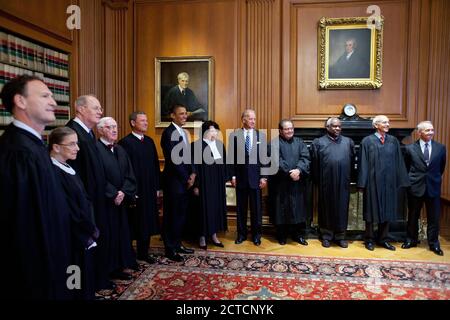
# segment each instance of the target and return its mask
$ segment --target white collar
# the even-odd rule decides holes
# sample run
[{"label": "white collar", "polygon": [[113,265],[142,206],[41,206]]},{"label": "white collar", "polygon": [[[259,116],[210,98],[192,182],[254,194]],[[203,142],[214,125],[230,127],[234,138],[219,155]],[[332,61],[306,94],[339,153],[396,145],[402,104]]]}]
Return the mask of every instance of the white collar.
[{"label": "white collar", "polygon": [[74,169],[69,165],[68,164],[64,164],[55,159],[56,158],[51,157],[52,163],[56,166],[58,167],[65,172],[71,175],[75,175],[76,173]]},{"label": "white collar", "polygon": [[90,129],[77,117],[76,116],[73,120],[77,123],[88,133],[90,133],[91,129]]},{"label": "white collar", "polygon": [[419,141],[421,148],[424,148],[426,143],[428,143],[428,146],[431,147],[432,141],[431,139],[429,142],[425,142],[424,140],[420,139],[419,140]]},{"label": "white collar", "polygon": [[175,123],[173,122],[171,123],[174,125],[178,132],[182,133],[183,134],[184,134],[184,130],[179,126]]},{"label": "white collar", "polygon": [[113,144],[115,143],[111,143],[107,141],[102,137],[101,136],[99,140],[106,146]]},{"label": "white collar", "polygon": [[133,130],[132,133],[134,136],[140,140],[143,140],[141,139],[145,136],[143,135],[141,135],[137,133],[136,134]]},{"label": "white collar", "polygon": [[26,131],[32,134],[38,138],[40,140],[42,140],[42,138],[41,134],[37,132],[37,131],[21,121],[16,119],[13,120],[13,125]]}]

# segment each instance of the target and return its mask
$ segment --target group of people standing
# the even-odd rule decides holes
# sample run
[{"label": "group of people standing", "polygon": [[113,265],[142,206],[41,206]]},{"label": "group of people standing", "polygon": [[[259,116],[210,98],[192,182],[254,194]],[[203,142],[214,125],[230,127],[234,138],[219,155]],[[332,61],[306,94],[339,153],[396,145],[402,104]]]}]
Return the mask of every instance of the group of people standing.
[{"label": "group of people standing", "polygon": [[[203,123],[199,139],[191,144],[184,128],[188,115],[185,105],[173,105],[170,111],[171,123],[162,133],[161,146],[165,160],[164,170],[161,177],[155,142],[145,134],[148,128],[147,115],[142,112],[133,112],[129,119],[132,132],[119,141],[117,123],[112,117],[103,117],[102,105],[94,95],[81,96],[75,100],[76,116],[64,126],[50,132],[48,147],[42,141],[42,131],[55,120],[54,112],[56,105],[51,92],[41,79],[25,75],[13,79],[3,87],[1,98],[7,110],[15,117],[0,139],[0,244],[5,262],[1,264],[1,270],[7,275],[2,292],[13,298],[44,299],[93,299],[97,290],[115,288],[114,279],[131,279],[128,269],[139,269],[137,259],[152,263],[156,260],[148,253],[150,236],[161,232],[167,259],[182,262],[184,255],[195,251],[182,245],[182,240],[189,208],[195,212],[193,217],[200,248],[206,250],[209,242],[214,246],[224,247],[216,234],[227,229],[225,184],[229,182],[236,188],[237,210],[237,231],[236,244],[241,244],[248,237],[247,216],[250,208],[251,238],[256,247],[261,245],[262,227],[262,189],[269,185],[270,209],[273,215],[279,243],[285,245],[289,234],[300,245],[309,245],[306,240],[305,177],[311,177],[319,189],[319,226],[323,247],[329,247],[333,241],[343,248],[349,247],[345,236],[348,216],[350,178],[355,151],[353,140],[341,135],[341,121],[337,118],[329,118],[326,123],[327,134],[314,140],[309,151],[302,139],[295,136],[292,120],[280,120],[278,137],[269,144],[264,133],[256,129],[256,114],[249,108],[242,113],[242,128],[235,130],[229,137],[228,153],[219,138],[220,128],[216,122],[209,120]],[[377,243],[390,250],[396,250],[388,241],[389,222],[396,216],[399,188],[408,188],[409,210],[407,239],[401,247],[407,249],[418,245],[418,219],[424,201],[427,209],[428,225],[427,236],[430,249],[438,255],[443,255],[438,239],[439,225],[441,177],[445,168],[446,148],[432,139],[435,131],[430,121],[422,121],[417,127],[420,138],[416,143],[407,146],[403,157],[398,140],[389,134],[389,118],[377,115],[372,121],[376,133],[363,139],[361,145],[360,166],[357,186],[364,192],[365,247],[371,251]],[[269,165],[262,157],[265,152],[273,154],[275,147],[278,151],[276,173],[270,175],[264,169]],[[157,202],[163,189],[163,225],[160,231]],[[136,252],[132,246],[132,240],[136,240]],[[101,137],[95,138],[94,127]],[[374,233],[374,225],[378,225],[378,232]]]}]

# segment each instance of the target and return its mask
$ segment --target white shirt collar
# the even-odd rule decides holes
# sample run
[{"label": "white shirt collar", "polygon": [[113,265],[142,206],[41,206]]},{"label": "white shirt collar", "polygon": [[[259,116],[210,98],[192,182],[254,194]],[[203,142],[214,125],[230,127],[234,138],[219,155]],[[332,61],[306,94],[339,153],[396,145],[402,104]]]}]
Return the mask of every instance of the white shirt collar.
[{"label": "white shirt collar", "polygon": [[184,90],[185,91],[185,89],[183,89],[179,84],[178,86],[178,87],[180,91],[181,94]]},{"label": "white shirt collar", "polygon": [[74,121],[77,123],[88,133],[90,133],[91,129],[89,129],[77,116],[76,118],[75,116]]},{"label": "white shirt collar", "polygon": [[[419,142],[422,149],[425,147],[425,143],[427,142],[423,141],[425,140],[419,139]],[[428,146],[431,147],[432,141],[431,139],[428,143]]]},{"label": "white shirt collar", "polygon": [[216,144],[216,140],[212,140],[204,139],[202,140],[207,143],[210,148],[211,151],[213,155],[214,160],[220,159],[222,158],[219,152]]},{"label": "white shirt collar", "polygon": [[38,139],[42,140],[42,138],[41,134],[34,129],[22,122],[16,119],[13,120],[13,125],[26,131],[32,134],[38,138]]},{"label": "white shirt collar", "polygon": [[76,173],[74,169],[69,165],[68,164],[64,164],[55,159],[56,158],[51,157],[52,163],[56,166],[58,167],[65,172],[71,175],[75,175]]},{"label": "white shirt collar", "polygon": [[136,134],[133,130],[132,133],[134,136],[140,140],[143,140],[141,139],[145,136],[143,135],[141,135],[137,133]]},{"label": "white shirt collar", "polygon": [[346,57],[347,60],[350,58],[354,51],[353,51],[349,53],[348,53]]},{"label": "white shirt collar", "polygon": [[[102,137],[101,136],[99,140],[104,144],[104,145],[108,147],[108,145],[112,144],[114,144],[107,141]],[[110,152],[114,152],[114,148],[109,149],[112,151]]]}]

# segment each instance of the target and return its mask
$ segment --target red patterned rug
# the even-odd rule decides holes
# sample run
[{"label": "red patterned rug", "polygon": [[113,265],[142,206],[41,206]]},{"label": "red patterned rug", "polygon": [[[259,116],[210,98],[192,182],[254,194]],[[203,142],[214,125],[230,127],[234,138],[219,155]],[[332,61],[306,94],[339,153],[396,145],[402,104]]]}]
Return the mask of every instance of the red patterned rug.
[{"label": "red patterned rug", "polygon": [[413,261],[401,261],[365,259],[331,258],[260,254],[250,254],[212,251],[204,252],[196,251],[195,255],[186,255],[186,260],[181,263],[172,262],[159,255],[157,264],[153,265],[141,264],[141,271],[135,272],[133,281],[118,281],[118,291],[114,294],[103,293],[103,299],[136,300],[204,300],[218,300],[222,299],[237,300],[283,300],[338,300],[342,299],[349,300],[421,300],[425,299],[442,300],[450,300],[450,264]]}]

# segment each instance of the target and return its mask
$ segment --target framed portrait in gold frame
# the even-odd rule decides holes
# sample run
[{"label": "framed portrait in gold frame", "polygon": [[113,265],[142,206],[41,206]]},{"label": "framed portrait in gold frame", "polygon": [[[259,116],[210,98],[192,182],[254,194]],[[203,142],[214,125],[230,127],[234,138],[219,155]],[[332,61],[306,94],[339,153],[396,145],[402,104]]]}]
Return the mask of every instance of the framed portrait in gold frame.
[{"label": "framed portrait in gold frame", "polygon": [[375,24],[368,23],[368,17],[327,18],[323,17],[319,20],[318,33],[318,85],[319,89],[379,89],[382,85],[382,54],[383,32],[383,16]]},{"label": "framed portrait in gold frame", "polygon": [[194,127],[213,117],[214,89],[214,61],[213,57],[195,57],[159,57],[155,58],[155,127],[166,127],[171,123],[170,112],[172,106],[176,104],[185,106],[188,113],[188,118],[185,127]]}]

